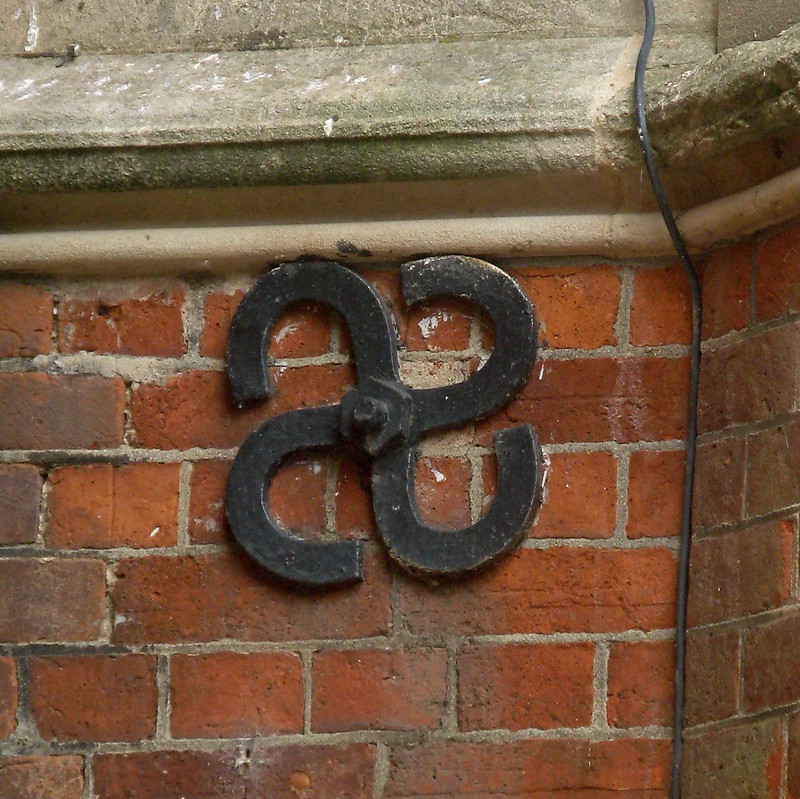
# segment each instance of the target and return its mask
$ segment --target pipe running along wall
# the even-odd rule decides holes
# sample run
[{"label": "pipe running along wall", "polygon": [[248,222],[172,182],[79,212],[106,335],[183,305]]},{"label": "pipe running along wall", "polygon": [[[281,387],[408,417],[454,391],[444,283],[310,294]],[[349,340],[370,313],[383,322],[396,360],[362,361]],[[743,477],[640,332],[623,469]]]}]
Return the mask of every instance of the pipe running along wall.
[{"label": "pipe running along wall", "polygon": [[[116,273],[139,274],[239,268],[261,269],[265,261],[287,261],[306,255],[350,261],[400,259],[421,253],[479,255],[489,252],[495,257],[570,256],[593,256],[613,258],[666,256],[675,251],[660,213],[629,213],[485,218],[425,219],[347,223],[284,224],[73,231],[38,231],[0,235],[0,270],[77,274],[106,271],[112,263]],[[800,214],[800,168],[746,190],[689,210],[677,220],[689,249],[698,253]],[[355,245],[345,252],[340,247],[343,240]]]}]

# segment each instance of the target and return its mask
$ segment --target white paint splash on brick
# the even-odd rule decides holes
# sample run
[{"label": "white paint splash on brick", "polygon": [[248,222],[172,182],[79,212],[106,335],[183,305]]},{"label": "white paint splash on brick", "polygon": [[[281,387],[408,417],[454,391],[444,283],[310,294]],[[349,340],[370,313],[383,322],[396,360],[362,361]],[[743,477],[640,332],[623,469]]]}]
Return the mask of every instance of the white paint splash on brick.
[{"label": "white paint splash on brick", "polygon": [[280,343],[288,335],[296,331],[300,326],[296,323],[289,323],[281,328],[273,337],[274,341]]},{"label": "white paint splash on brick", "polygon": [[449,321],[452,317],[447,311],[439,311],[418,321],[418,326],[424,339],[428,339],[439,325],[443,321]]}]

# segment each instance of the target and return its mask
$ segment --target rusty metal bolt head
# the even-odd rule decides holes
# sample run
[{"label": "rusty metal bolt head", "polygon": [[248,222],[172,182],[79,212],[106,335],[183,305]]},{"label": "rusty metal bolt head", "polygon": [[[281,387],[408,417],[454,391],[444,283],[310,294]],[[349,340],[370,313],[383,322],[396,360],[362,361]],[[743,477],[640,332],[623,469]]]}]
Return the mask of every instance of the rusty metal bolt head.
[{"label": "rusty metal bolt head", "polygon": [[340,429],[344,437],[361,449],[374,456],[398,444],[408,432],[411,419],[411,400],[409,392],[398,380],[380,380],[369,377],[362,381],[358,388],[343,396],[341,404]]},{"label": "rusty metal bolt head", "polygon": [[363,396],[358,399],[352,411],[352,418],[354,427],[363,433],[376,432],[383,428],[388,420],[389,411],[386,403],[373,397]]}]

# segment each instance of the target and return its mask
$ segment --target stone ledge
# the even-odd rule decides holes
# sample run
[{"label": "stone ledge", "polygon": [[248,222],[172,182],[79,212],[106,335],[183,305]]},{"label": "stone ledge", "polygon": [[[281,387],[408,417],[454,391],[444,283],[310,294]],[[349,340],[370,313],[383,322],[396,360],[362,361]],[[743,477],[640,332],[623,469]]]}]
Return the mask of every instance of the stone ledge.
[{"label": "stone ledge", "polygon": [[[81,3],[58,0],[7,0],[0,13],[0,54],[18,55],[65,51],[69,44],[79,43],[86,53],[146,53],[285,49],[346,46],[357,47],[415,42],[449,42],[485,39],[552,39],[576,37],[627,36],[643,28],[643,6],[640,0],[617,0],[603,3],[592,0],[408,0],[394,3],[377,3],[372,0],[260,0],[256,2],[205,0],[129,0],[123,3],[99,1]],[[696,33],[714,37],[717,19],[716,0],[659,0],[659,29],[674,34]]]},{"label": "stone ledge", "polygon": [[[600,208],[616,210],[651,210],[652,201],[641,177],[641,158],[632,123],[632,71],[640,39],[626,38],[436,43],[209,54],[176,53],[142,56],[84,56],[58,70],[51,58],[0,60],[0,188],[31,192],[274,185],[372,183],[533,176],[543,191],[558,197],[566,180],[575,179]],[[663,37],[654,53],[648,78],[651,130],[674,206],[687,208],[741,191],[800,166],[800,26],[768,42],[754,43],[711,57],[712,43],[702,36]]]},{"label": "stone ledge", "polygon": [[[57,70],[54,59],[6,59],[0,68],[0,186],[21,190],[126,189],[161,187],[360,182],[533,174],[599,174],[612,164],[603,145],[602,112],[607,101],[630,81],[639,40],[627,38],[485,42],[430,43],[360,48],[135,56],[83,56]],[[673,74],[709,55],[709,40],[688,35],[666,41],[656,62]]]}]

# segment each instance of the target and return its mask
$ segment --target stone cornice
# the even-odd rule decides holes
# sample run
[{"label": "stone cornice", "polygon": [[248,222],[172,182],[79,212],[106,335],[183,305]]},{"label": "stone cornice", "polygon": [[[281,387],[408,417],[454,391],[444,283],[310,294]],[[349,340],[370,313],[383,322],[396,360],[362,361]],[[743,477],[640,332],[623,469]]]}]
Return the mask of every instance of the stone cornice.
[{"label": "stone cornice", "polygon": [[[596,177],[597,190],[607,196],[606,173],[614,172],[614,209],[643,210],[647,201],[636,185],[641,162],[632,122],[632,71],[639,38],[477,41],[226,53],[83,56],[57,70],[54,58],[5,58],[0,69],[0,187],[25,191],[354,183],[533,175],[543,182],[566,175]],[[748,44],[712,57],[709,40],[696,36],[670,36],[657,43],[648,80],[650,129],[676,205],[686,208],[747,188],[800,165],[800,29],[792,28],[773,40]]]},{"label": "stone cornice", "polygon": [[[608,135],[619,131],[606,123],[607,109],[616,108],[614,96],[630,84],[638,41],[633,38],[516,41],[512,40],[209,54],[176,53],[139,56],[83,56],[57,70],[55,59],[5,59],[0,70],[0,187],[28,191],[350,183],[535,175],[544,181],[563,175],[596,176],[598,192],[608,192],[601,182],[612,169],[619,184],[613,204],[636,204],[637,158],[620,159],[616,144],[609,150]],[[708,40],[695,36],[677,36],[664,43],[655,58],[655,72],[672,74],[710,55]]]},{"label": "stone cornice", "polygon": [[[631,79],[639,39],[433,44],[209,55],[95,56],[55,69],[52,59],[9,59],[0,96],[0,225],[9,235],[1,237],[0,267],[99,271],[116,254],[135,272],[220,267],[241,257],[251,265],[308,253],[348,259],[388,259],[407,253],[453,251],[477,254],[630,257],[668,254],[671,246],[654,207],[631,122]],[[707,41],[681,36],[656,50],[648,78],[651,130],[673,202],[690,246],[699,251],[800,213],[797,188],[800,171],[800,29],[791,29],[772,41],[753,44],[709,58]]]}]

